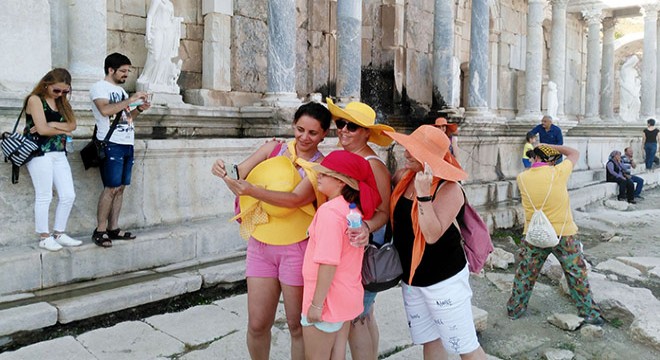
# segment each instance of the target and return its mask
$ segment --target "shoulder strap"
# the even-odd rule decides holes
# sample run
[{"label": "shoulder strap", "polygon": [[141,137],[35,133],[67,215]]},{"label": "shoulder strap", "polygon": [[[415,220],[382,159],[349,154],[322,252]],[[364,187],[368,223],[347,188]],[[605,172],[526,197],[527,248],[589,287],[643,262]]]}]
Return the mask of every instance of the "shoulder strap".
[{"label": "shoulder strap", "polygon": [[542,204],[538,210],[534,205],[532,200],[527,190],[523,180],[523,176],[521,176],[521,180],[520,183],[534,211],[542,210],[551,192],[554,179],[555,171],[554,167],[553,169],[552,167],[552,175],[549,188],[545,198]]},{"label": "shoulder strap", "polygon": [[[116,128],[124,110],[122,110],[116,114],[114,119],[109,129],[109,130],[104,139],[103,142],[107,143],[109,140],[112,134]],[[96,132],[96,127],[95,130]]]},{"label": "shoulder strap", "polygon": [[27,100],[23,107],[17,119],[13,128],[12,133],[15,133],[19,123],[22,116],[25,111],[27,103]]}]

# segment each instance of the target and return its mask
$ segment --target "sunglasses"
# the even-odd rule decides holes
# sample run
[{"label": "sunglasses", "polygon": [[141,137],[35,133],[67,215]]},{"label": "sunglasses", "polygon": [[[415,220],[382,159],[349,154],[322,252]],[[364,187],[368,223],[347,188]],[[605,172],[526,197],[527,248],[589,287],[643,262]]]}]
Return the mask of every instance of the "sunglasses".
[{"label": "sunglasses", "polygon": [[65,95],[70,93],[70,90],[65,90],[54,88],[52,90],[54,94],[63,94]]},{"label": "sunglasses", "polygon": [[345,126],[346,128],[349,132],[354,132],[362,128],[362,127],[354,123],[343,120],[337,120],[336,119],[335,124],[338,130],[342,130]]}]

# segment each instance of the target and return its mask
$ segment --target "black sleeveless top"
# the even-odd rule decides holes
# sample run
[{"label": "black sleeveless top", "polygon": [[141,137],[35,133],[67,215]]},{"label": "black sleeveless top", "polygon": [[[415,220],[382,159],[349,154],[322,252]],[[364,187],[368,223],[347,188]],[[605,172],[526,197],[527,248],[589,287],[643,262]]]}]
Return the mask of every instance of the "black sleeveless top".
[{"label": "black sleeveless top", "polygon": [[[415,272],[412,284],[408,284],[410,273],[414,235],[411,214],[413,201],[401,196],[395,207],[392,220],[393,226],[388,225],[387,240],[392,233],[394,244],[399,254],[403,271],[403,280],[405,284],[421,287],[429,286],[452,277],[464,269],[467,263],[465,254],[462,246],[460,233],[455,226],[451,225],[435,244],[427,243],[420,263]],[[464,210],[464,205],[457,215],[458,222],[462,221]]]},{"label": "black sleeveless top", "polygon": [[[31,138],[39,144],[42,152],[65,151],[65,144],[66,134],[61,134],[55,135],[50,137],[37,134],[31,134]],[[67,122],[58,111],[53,110],[43,98],[41,99],[45,117],[47,122]],[[26,113],[26,125],[24,129],[24,136],[30,134],[30,129],[35,126],[32,115]]]}]

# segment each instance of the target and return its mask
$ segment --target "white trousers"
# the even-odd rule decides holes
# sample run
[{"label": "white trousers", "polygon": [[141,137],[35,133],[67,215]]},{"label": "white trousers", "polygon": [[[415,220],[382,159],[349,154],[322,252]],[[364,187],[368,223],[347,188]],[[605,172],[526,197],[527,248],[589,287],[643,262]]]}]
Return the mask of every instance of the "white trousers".
[{"label": "white trousers", "polygon": [[49,233],[49,209],[53,194],[53,184],[57,192],[59,201],[56,210],[53,231],[64,232],[73,204],[75,198],[75,194],[70,165],[67,160],[65,152],[58,151],[56,152],[47,152],[44,156],[36,157],[29,161],[26,165],[32,180],[35,191],[35,205],[34,209],[35,217],[35,231],[38,233]]}]

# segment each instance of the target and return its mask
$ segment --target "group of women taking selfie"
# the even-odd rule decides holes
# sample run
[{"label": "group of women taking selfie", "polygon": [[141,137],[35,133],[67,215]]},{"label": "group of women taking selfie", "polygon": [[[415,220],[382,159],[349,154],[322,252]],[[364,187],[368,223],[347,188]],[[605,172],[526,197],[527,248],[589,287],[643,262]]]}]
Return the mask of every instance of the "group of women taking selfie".
[{"label": "group of women taking selfie", "polygon": [[[252,359],[269,359],[271,334],[279,301],[282,296],[291,340],[291,359],[344,359],[349,347],[352,359],[378,359],[379,334],[374,312],[376,294],[362,289],[361,272],[364,248],[369,242],[380,244],[393,238],[403,267],[402,292],[413,343],[423,344],[425,359],[447,359],[447,353],[460,354],[463,359],[485,359],[485,354],[479,345],[472,319],[468,269],[459,231],[452,223],[461,219],[464,205],[464,194],[457,182],[467,177],[449,151],[451,142],[442,129],[424,124],[409,135],[396,133],[391,127],[377,123],[374,109],[363,103],[352,102],[341,108],[328,99],[327,106],[312,102],[300,106],[293,118],[294,139],[286,143],[273,140],[264,144],[240,164],[234,165],[218,159],[211,169],[236,196],[235,206],[241,235],[247,239],[246,275],[248,290],[248,323],[247,346]],[[370,144],[387,146],[394,140],[404,148],[405,163],[393,176]],[[340,148],[324,156],[317,148],[327,135],[334,120]],[[355,204],[362,215],[362,227],[349,229],[346,218],[350,204]]]}]

